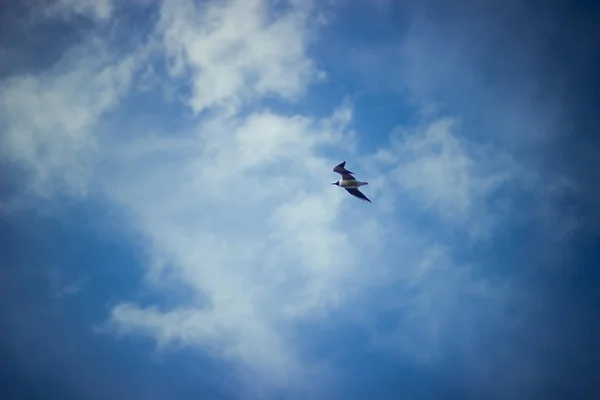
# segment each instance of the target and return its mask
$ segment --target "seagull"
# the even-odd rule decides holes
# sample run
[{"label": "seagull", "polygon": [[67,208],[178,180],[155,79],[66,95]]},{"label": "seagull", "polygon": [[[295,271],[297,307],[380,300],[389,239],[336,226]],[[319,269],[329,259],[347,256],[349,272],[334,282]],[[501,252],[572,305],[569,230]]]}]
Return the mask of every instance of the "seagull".
[{"label": "seagull", "polygon": [[332,183],[332,184],[343,188],[352,195],[367,202],[372,203],[358,188],[364,185],[368,185],[368,182],[357,181],[353,175],[354,173],[350,171],[345,168],[346,160],[333,168],[333,171],[341,175],[342,179]]}]

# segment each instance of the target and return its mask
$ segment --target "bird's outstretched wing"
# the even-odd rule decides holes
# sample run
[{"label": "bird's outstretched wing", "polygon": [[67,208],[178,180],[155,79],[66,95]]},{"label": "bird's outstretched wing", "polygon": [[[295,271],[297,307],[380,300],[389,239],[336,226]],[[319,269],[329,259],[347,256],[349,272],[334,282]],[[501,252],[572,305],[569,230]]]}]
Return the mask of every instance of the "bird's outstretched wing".
[{"label": "bird's outstretched wing", "polygon": [[357,179],[354,176],[348,173],[340,173],[342,177],[342,180],[347,181],[354,181]]},{"label": "bird's outstretched wing", "polygon": [[354,173],[350,171],[345,168],[346,161],[343,162],[333,168],[333,171],[342,175],[342,176],[346,175],[350,175]]},{"label": "bird's outstretched wing", "polygon": [[346,191],[352,195],[367,202],[372,203],[359,189],[355,188],[346,188]]}]

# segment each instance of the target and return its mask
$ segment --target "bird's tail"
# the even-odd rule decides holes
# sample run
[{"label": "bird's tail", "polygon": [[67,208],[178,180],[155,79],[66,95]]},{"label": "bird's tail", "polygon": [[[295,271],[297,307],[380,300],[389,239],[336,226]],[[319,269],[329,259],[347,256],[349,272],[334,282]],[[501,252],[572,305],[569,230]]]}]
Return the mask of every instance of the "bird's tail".
[{"label": "bird's tail", "polygon": [[366,182],[360,182],[358,183],[360,188],[360,186],[368,185],[370,183]]}]

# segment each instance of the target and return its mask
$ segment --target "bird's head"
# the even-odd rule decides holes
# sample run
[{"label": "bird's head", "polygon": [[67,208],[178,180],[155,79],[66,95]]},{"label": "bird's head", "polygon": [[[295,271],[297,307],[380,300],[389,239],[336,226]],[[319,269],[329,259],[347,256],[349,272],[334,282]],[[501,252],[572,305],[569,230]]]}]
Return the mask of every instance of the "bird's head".
[{"label": "bird's head", "polygon": [[339,186],[339,179],[338,181],[331,183],[331,185],[334,185]]}]

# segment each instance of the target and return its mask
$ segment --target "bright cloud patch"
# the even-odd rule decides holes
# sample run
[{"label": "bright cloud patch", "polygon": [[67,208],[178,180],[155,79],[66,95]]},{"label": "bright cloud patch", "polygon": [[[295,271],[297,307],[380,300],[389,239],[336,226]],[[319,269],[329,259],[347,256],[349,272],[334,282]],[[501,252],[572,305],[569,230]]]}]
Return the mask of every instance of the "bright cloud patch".
[{"label": "bright cloud patch", "polygon": [[169,62],[171,74],[177,75],[188,73],[191,79],[192,94],[189,100],[191,108],[197,112],[216,106],[235,112],[244,102],[263,96],[274,95],[289,99],[301,95],[316,72],[311,60],[305,56],[306,43],[310,35],[309,20],[311,16],[308,9],[292,7],[273,19],[269,18],[269,3],[259,0],[220,2],[194,2],[190,0],[164,2],[161,6],[160,19],[157,31]]}]

